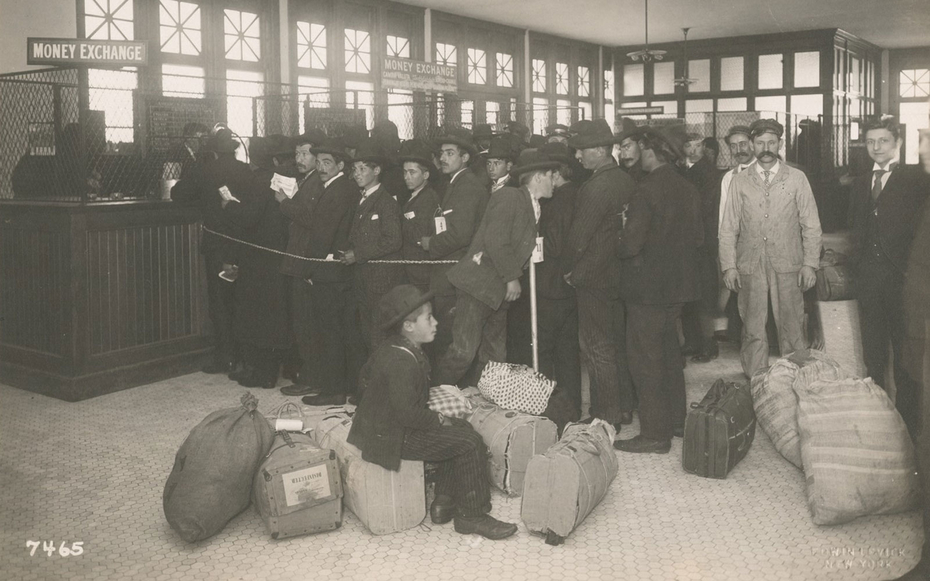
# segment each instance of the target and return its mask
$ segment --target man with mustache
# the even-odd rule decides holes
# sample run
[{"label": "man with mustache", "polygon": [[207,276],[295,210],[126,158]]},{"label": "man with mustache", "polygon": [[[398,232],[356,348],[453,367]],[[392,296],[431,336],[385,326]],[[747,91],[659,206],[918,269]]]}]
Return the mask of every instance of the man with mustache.
[{"label": "man with mustache", "polygon": [[819,265],[822,234],[818,211],[808,180],[804,174],[780,161],[778,153],[782,145],[783,126],[774,119],[759,119],[750,126],[750,134],[757,163],[747,170],[733,177],[719,235],[719,255],[726,288],[739,292],[738,303],[743,326],[740,362],[747,377],[768,366],[768,342],[766,332],[769,297],[777,324],[780,352],[786,354],[806,347],[802,327],[804,311],[803,292],[815,285],[815,270]]},{"label": "man with mustache", "polygon": [[625,170],[638,184],[646,174],[640,163],[641,155],[639,144],[635,137],[638,128],[634,122],[627,118],[623,118],[621,122],[621,132],[618,137],[620,161],[621,168]]}]

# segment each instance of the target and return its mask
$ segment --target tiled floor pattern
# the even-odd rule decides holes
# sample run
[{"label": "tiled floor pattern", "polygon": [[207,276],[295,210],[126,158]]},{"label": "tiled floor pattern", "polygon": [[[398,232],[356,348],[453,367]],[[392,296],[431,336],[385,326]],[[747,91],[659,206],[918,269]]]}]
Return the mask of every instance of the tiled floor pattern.
[{"label": "tiled floor pattern", "polygon": [[[909,569],[918,559],[921,537],[918,513],[866,518],[842,526],[822,527],[812,524],[805,501],[803,474],[779,456],[760,430],[747,457],[723,482],[685,474],[680,467],[681,440],[675,440],[669,456],[619,454],[620,472],[604,501],[560,547],[549,546],[522,526],[516,536],[498,543],[456,534],[450,526],[426,526],[383,537],[372,536],[348,511],[341,530],[273,542],[252,507],[234,519],[219,535],[193,546],[180,541],[164,520],[160,496],[176,450],[193,426],[214,409],[236,406],[242,390],[221,376],[195,374],[78,403],[67,403],[1,385],[0,394],[0,579],[23,580],[238,579],[310,580],[425,579],[588,580],[717,580],[724,581],[890,579]],[[739,368],[733,347],[726,347],[718,361],[686,368],[690,401],[698,400],[716,377],[739,378]],[[31,557],[26,542],[31,541],[84,542],[81,556],[47,556],[40,545]],[[520,500],[494,492],[494,515],[504,520],[519,522]],[[254,390],[262,410],[270,410],[286,399],[277,392]],[[620,435],[628,438],[639,430],[635,422]]]}]

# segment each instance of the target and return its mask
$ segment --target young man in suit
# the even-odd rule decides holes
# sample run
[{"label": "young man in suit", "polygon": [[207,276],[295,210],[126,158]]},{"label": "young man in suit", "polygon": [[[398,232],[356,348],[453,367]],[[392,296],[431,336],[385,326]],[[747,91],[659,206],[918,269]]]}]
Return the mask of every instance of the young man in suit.
[{"label": "young man in suit", "polygon": [[400,208],[392,194],[383,187],[380,181],[381,172],[387,160],[379,154],[371,140],[366,140],[359,145],[353,165],[353,177],[361,192],[361,198],[355,210],[349,237],[349,246],[339,257],[345,265],[355,265],[353,283],[354,306],[357,310],[360,330],[368,352],[376,348],[382,336],[377,322],[378,308],[381,296],[395,286],[403,282],[403,267],[399,264],[369,264],[370,260],[401,260],[402,238]]},{"label": "young man in suit", "polygon": [[893,348],[894,383],[896,387],[896,405],[913,436],[918,432],[919,400],[918,386],[910,377],[903,365],[904,315],[901,301],[907,260],[922,205],[930,193],[927,176],[919,167],[900,164],[900,150],[903,143],[898,124],[890,116],[870,120],[864,127],[864,139],[868,154],[874,163],[872,172],[853,183],[850,211],[854,246],[850,261],[856,270],[857,292],[863,353],[869,376],[880,385],[885,385],[889,343]]},{"label": "young man in suit", "polygon": [[513,152],[511,146],[510,140],[505,137],[501,136],[492,138],[490,144],[489,149],[483,154],[487,161],[487,167],[488,175],[491,180],[490,192],[493,193],[506,186],[512,185],[512,179],[510,172],[513,166]]},{"label": "young man in suit", "polygon": [[[421,246],[433,260],[459,260],[464,256],[480,223],[489,199],[489,192],[473,171],[468,171],[470,162],[477,153],[473,140],[467,132],[456,131],[440,137],[437,141],[440,146],[440,170],[451,179],[441,199],[439,212],[434,216],[431,234],[422,237]],[[454,265],[443,264],[432,267],[430,289],[434,294],[434,315],[439,323],[439,329],[432,351],[437,357],[446,351],[452,340],[453,312],[456,301],[455,290],[446,277],[446,273]]]},{"label": "young man in suit", "polygon": [[539,199],[551,197],[553,189],[552,172],[559,165],[537,150],[524,150],[513,168],[513,174],[520,184],[519,188],[507,187],[495,192],[466,255],[448,271],[447,279],[456,289],[456,311],[453,329],[453,343],[440,360],[436,375],[436,383],[456,385],[465,375],[477,356],[479,369],[489,361],[506,361],[507,304],[517,299],[522,291],[519,279],[535,247],[538,219],[540,214]]},{"label": "young man in suit", "polygon": [[642,168],[648,173],[639,184],[636,196],[631,203],[619,244],[619,253],[622,260],[622,287],[628,315],[626,327],[630,369],[639,399],[640,434],[631,439],[615,441],[615,449],[633,453],[669,453],[672,435],[682,435],[686,410],[685,383],[678,340],[677,323],[683,305],[699,295],[699,265],[697,255],[704,236],[700,205],[700,193],[676,171],[673,164],[681,154],[675,139],[651,128],[641,128],[634,137],[639,144]]},{"label": "young man in suit", "polygon": [[[438,196],[430,184],[431,170],[436,171],[432,162],[432,149],[427,142],[420,140],[409,140],[402,145],[398,162],[402,164],[404,182],[410,193],[402,209],[402,255],[405,260],[425,261],[430,259],[429,253],[422,248],[421,239],[431,233],[434,219],[440,208]],[[434,267],[427,264],[406,264],[404,268],[407,280],[425,294],[429,289],[431,272]]]},{"label": "young man in suit", "polygon": [[780,352],[787,354],[807,347],[802,329],[804,312],[803,293],[815,285],[815,271],[819,266],[822,235],[818,211],[808,180],[802,172],[780,161],[779,152],[782,145],[783,126],[774,119],[760,119],[751,124],[750,131],[757,163],[733,178],[719,236],[719,255],[726,288],[738,292],[738,301],[743,327],[740,357],[743,369],[747,377],[768,366],[768,341],[766,327],[770,299],[777,324]]},{"label": "young man in suit", "polygon": [[401,460],[436,462],[438,469],[435,499],[430,508],[431,522],[443,525],[454,519],[454,530],[461,534],[477,534],[494,541],[513,535],[517,529],[515,525],[499,521],[489,515],[491,506],[485,442],[466,420],[449,418],[429,409],[430,364],[421,347],[435,339],[437,324],[431,313],[431,293],[422,293],[411,285],[400,285],[385,294],[380,303],[380,321],[387,336],[365,365],[360,376],[366,388],[357,408],[347,441],[360,449],[364,460],[375,463],[389,470],[399,470]]}]

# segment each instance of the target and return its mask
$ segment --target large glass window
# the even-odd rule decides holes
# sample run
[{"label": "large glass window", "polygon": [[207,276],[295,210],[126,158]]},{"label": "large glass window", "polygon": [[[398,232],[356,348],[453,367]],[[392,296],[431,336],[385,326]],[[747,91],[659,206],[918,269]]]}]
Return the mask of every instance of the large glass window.
[{"label": "large glass window", "polygon": [[930,117],[930,105],[925,99],[918,102],[907,102],[899,104],[899,121],[906,125],[905,139],[908,145],[905,152],[905,163],[910,164],[916,164],[919,160],[918,143],[919,145],[919,130],[928,128],[928,117]]},{"label": "large glass window", "polygon": [[699,59],[695,60],[689,60],[687,76],[696,81],[687,87],[689,92],[709,92],[711,88],[710,77],[710,59]]},{"label": "large glass window", "polygon": [[795,53],[794,58],[794,87],[816,87],[820,86],[820,53],[816,51],[811,52],[803,52]]},{"label": "large glass window", "polygon": [[461,120],[461,125],[466,128],[470,129],[473,127],[474,115],[474,101],[470,100],[463,100],[460,102]]},{"label": "large glass window", "polygon": [[563,125],[570,126],[572,122],[572,105],[570,101],[566,100],[557,100],[556,105],[556,122]]},{"label": "large glass window", "polygon": [[467,79],[469,83],[476,84],[486,84],[487,74],[487,60],[485,51],[473,48],[467,49]]},{"label": "large glass window", "polygon": [[512,55],[504,53],[496,53],[496,59],[497,69],[496,74],[497,86],[501,87],[512,88],[513,86],[513,59]]},{"label": "large glass window", "polygon": [[202,50],[201,15],[200,5],[172,0],[161,0],[159,11],[160,48],[161,52],[195,56],[200,55]]},{"label": "large glass window", "polygon": [[305,119],[305,113],[304,109],[305,105],[312,108],[328,108],[330,105],[329,80],[326,78],[307,76],[302,75],[298,77],[299,105],[299,123],[300,131],[303,132],[307,130]]},{"label": "large glass window", "polygon": [[297,21],[297,43],[298,67],[326,70],[327,66],[327,30],[325,26],[320,24],[302,21]]},{"label": "large glass window", "polygon": [[820,94],[815,94],[811,95],[794,95],[790,97],[790,101],[791,113],[798,114],[815,118],[823,113],[823,96]]},{"label": "large glass window", "polygon": [[89,39],[120,40],[134,40],[133,23],[133,0],[83,0],[84,13],[85,37]]},{"label": "large glass window", "polygon": [[256,102],[254,98],[263,96],[264,92],[263,76],[261,72],[228,69],[226,74],[227,110],[227,123],[230,129],[237,134],[244,136],[253,136],[253,119],[256,112],[255,108]]},{"label": "large glass window", "polygon": [[410,42],[408,38],[396,36],[388,35],[386,37],[386,54],[389,56],[401,58],[410,58]]},{"label": "large glass window", "polygon": [[582,66],[577,66],[577,95],[580,97],[590,97],[590,71],[588,67]]},{"label": "large glass window", "polygon": [[548,100],[544,98],[535,97],[532,102],[533,104],[533,133],[540,135],[545,135],[545,129],[549,124],[549,119]]},{"label": "large glass window", "polygon": [[721,59],[721,68],[720,91],[742,91],[744,88],[744,61],[743,57],[725,57]]},{"label": "large glass window", "polygon": [[555,74],[556,94],[565,95],[569,94],[570,81],[569,80],[569,66],[565,63],[557,62],[555,66]]},{"label": "large glass window", "polygon": [[224,44],[226,58],[230,60],[252,62],[258,62],[261,58],[260,35],[260,20],[257,14],[242,11],[226,9],[224,13]]},{"label": "large glass window", "polygon": [[205,94],[205,73],[203,67],[188,66],[184,65],[162,64],[162,95],[169,96],[195,98],[202,98]]},{"label": "large glass window", "polygon": [[747,111],[747,100],[744,96],[739,98],[722,98],[717,100],[717,111],[721,112],[734,111]]},{"label": "large glass window", "polygon": [[544,60],[540,59],[532,59],[532,90],[535,92],[539,92],[543,93],[547,91],[546,84],[546,64]]},{"label": "large glass window", "polygon": [[760,112],[773,113],[782,113],[786,111],[786,96],[768,96],[766,97],[759,97],[755,98],[755,110]]},{"label": "large glass window", "polygon": [[368,74],[371,72],[371,49],[370,34],[364,31],[349,29],[345,29],[345,38],[344,42],[345,52],[345,72]]},{"label": "large glass window", "polygon": [[366,121],[366,128],[371,129],[373,125],[374,103],[373,95],[374,87],[373,83],[353,81],[345,81],[347,107],[351,109],[355,107],[357,98],[358,108],[365,111]]},{"label": "large glass window", "polygon": [[388,106],[388,119],[396,125],[400,139],[405,140],[412,139],[414,123],[413,118],[413,95],[412,91],[394,89],[390,89],[387,94]]},{"label": "large glass window", "polygon": [[903,98],[920,98],[930,96],[930,70],[926,69],[913,69],[911,70],[901,70],[899,76],[899,96]]},{"label": "large glass window", "polygon": [[659,62],[653,64],[654,81],[653,93],[657,95],[674,93],[674,79],[675,77],[674,62]]},{"label": "large glass window", "polygon": [[89,96],[89,109],[104,112],[106,131],[106,141],[112,143],[124,142],[128,143],[133,141],[133,90],[137,88],[137,75],[135,71],[105,70],[89,69],[88,74]]},{"label": "large glass window", "polygon": [[457,66],[457,50],[455,46],[450,44],[436,43],[436,49],[435,60],[437,64],[448,66]]},{"label": "large glass window", "polygon": [[688,99],[685,104],[685,114],[696,113],[708,113],[713,112],[713,99]]},{"label": "large glass window", "polygon": [[781,54],[773,54],[769,55],[760,55],[758,58],[758,88],[762,90],[769,89],[781,89],[783,86],[783,62]]},{"label": "large glass window", "polygon": [[485,123],[489,124],[493,126],[499,123],[500,111],[500,103],[492,101],[487,101],[485,107]]},{"label": "large glass window", "polygon": [[641,96],[645,94],[644,68],[644,64],[632,64],[624,66],[623,85],[623,92],[624,96]]}]

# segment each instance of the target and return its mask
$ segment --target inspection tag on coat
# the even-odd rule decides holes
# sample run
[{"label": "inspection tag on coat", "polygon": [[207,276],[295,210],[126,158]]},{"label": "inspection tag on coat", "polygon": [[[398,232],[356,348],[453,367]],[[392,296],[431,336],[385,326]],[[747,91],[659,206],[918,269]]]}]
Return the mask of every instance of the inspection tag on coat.
[{"label": "inspection tag on coat", "polygon": [[543,247],[544,243],[544,237],[536,237],[536,241],[534,249],[532,254],[531,259],[533,263],[539,263],[544,261]]},{"label": "inspection tag on coat", "polygon": [[436,234],[439,234],[447,230],[446,220],[444,216],[439,216],[434,218]]},{"label": "inspection tag on coat", "polygon": [[415,212],[413,211],[409,211],[411,212],[406,212],[404,215],[405,218],[409,220],[415,218]]},{"label": "inspection tag on coat", "polygon": [[379,215],[377,214],[372,214],[371,218],[369,219],[373,220],[377,220],[379,219]]},{"label": "inspection tag on coat", "polygon": [[233,196],[227,186],[223,184],[218,190],[223,200],[228,201],[226,202],[233,201],[240,203],[240,200],[239,200]]}]

